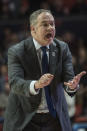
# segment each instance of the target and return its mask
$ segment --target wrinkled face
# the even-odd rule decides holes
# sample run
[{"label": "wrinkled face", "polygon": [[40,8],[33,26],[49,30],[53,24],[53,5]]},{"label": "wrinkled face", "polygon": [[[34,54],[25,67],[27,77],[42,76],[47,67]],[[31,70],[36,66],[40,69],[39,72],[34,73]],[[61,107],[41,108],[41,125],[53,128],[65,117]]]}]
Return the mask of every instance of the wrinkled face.
[{"label": "wrinkled face", "polygon": [[40,44],[44,46],[47,45],[51,44],[54,38],[55,34],[55,24],[53,16],[49,13],[48,12],[44,12],[40,14],[37,18],[37,24],[31,28],[32,35]]}]

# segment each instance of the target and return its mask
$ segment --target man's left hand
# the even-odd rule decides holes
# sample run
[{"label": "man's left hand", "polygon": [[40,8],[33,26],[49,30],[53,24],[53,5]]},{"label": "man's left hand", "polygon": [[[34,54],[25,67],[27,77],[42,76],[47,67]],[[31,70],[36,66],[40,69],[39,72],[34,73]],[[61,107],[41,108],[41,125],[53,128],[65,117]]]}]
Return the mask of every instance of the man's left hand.
[{"label": "man's left hand", "polygon": [[86,73],[86,71],[82,71],[82,72],[76,75],[72,80],[68,82],[64,82],[64,85],[67,86],[72,90],[76,89],[80,81],[81,77],[85,75]]}]

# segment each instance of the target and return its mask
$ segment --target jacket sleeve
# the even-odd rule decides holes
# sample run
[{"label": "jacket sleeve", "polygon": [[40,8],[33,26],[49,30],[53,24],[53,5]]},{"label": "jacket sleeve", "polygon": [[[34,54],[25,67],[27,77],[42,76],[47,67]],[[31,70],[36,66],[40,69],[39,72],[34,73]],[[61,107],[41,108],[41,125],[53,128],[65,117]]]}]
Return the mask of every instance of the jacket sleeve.
[{"label": "jacket sleeve", "polygon": [[62,58],[62,63],[63,77],[62,75],[64,83],[66,80],[66,82],[73,79],[74,75],[73,67],[72,62],[72,56],[67,44],[64,44]]},{"label": "jacket sleeve", "polygon": [[16,49],[14,47],[10,47],[12,48],[9,48],[8,53],[8,76],[9,82],[11,89],[12,92],[17,94],[22,95],[29,97],[33,96],[29,93],[30,85],[30,84],[32,80],[25,80],[24,77],[24,70],[20,61],[17,55]]},{"label": "jacket sleeve", "polygon": [[[67,44],[64,44],[64,46],[63,50],[64,48],[62,57],[63,59],[62,67],[63,73],[62,74],[64,75],[62,75],[63,81],[63,82],[67,82],[73,79],[74,75],[73,67],[72,62],[72,56]],[[67,93],[71,96],[72,96],[76,93],[77,89],[76,89],[72,91],[69,89],[67,89],[69,88],[64,85],[64,88]]]}]

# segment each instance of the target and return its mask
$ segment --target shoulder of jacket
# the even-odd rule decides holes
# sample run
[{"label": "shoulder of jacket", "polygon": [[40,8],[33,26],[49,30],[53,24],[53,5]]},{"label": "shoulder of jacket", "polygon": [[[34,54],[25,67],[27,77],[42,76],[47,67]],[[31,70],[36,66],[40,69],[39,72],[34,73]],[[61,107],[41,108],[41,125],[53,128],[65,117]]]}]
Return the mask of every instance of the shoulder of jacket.
[{"label": "shoulder of jacket", "polygon": [[54,42],[58,45],[59,44],[62,48],[62,46],[66,46],[67,44],[67,43],[63,41],[56,38],[54,38]]},{"label": "shoulder of jacket", "polygon": [[8,50],[8,53],[11,49],[13,52],[17,52],[16,53],[24,50],[24,47],[26,43],[29,43],[29,38],[26,39],[21,41],[11,46]]}]

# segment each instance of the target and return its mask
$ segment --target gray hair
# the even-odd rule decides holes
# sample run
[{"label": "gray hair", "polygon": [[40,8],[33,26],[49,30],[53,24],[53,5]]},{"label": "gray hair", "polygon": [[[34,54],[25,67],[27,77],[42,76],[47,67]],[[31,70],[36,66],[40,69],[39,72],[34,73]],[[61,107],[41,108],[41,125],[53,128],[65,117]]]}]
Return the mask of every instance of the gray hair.
[{"label": "gray hair", "polygon": [[29,19],[30,25],[30,26],[33,25],[37,24],[37,18],[41,13],[46,12],[50,13],[52,15],[51,11],[50,10],[40,9],[36,11],[35,11],[31,14]]}]

